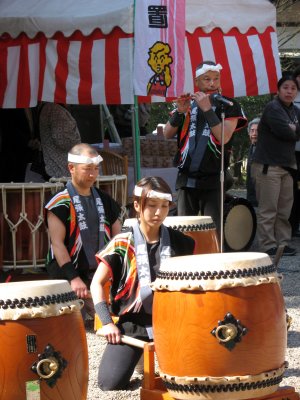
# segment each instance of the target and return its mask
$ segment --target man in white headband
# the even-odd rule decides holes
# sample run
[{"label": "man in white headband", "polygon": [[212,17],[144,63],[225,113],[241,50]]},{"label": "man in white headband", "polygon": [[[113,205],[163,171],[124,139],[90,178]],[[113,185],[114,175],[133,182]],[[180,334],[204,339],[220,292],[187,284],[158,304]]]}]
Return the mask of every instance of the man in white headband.
[{"label": "man in white headband", "polygon": [[72,181],[67,182],[65,189],[55,195],[47,204],[45,208],[51,243],[51,248],[48,255],[46,268],[51,278],[56,279],[67,279],[78,297],[85,299],[85,309],[92,317],[94,313],[93,303],[89,297],[89,286],[97,265],[95,254],[100,250],[121,230],[120,215],[120,206],[106,193],[95,188],[94,184],[99,174],[99,166],[102,158],[93,147],[85,143],[79,143],[68,152],[68,166]]},{"label": "man in white headband", "polygon": [[220,225],[220,184],[222,127],[221,120],[221,115],[224,111],[225,119],[224,123],[225,165],[225,171],[228,167],[230,150],[229,142],[234,132],[247,125],[247,121],[241,108],[237,102],[231,99],[221,96],[221,87],[220,74],[222,66],[212,61],[204,61],[195,70],[195,85],[198,90],[192,94],[184,94],[177,99],[177,107],[172,114],[164,129],[164,136],[171,139],[177,134],[178,151],[173,161],[178,168],[178,175],[176,185],[178,191],[177,202],[177,209],[178,215],[190,216],[199,214],[211,216],[219,231]]}]

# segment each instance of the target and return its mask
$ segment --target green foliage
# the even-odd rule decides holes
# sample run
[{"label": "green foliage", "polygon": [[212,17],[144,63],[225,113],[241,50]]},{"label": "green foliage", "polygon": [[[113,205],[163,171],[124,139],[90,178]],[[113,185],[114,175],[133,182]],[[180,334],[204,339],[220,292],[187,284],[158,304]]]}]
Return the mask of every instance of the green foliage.
[{"label": "green foliage", "polygon": [[148,131],[151,132],[156,129],[157,124],[163,123],[162,124],[166,123],[169,117],[169,113],[174,107],[173,103],[169,103],[163,102],[165,103],[152,103],[151,108],[151,114],[150,119],[148,125]]}]

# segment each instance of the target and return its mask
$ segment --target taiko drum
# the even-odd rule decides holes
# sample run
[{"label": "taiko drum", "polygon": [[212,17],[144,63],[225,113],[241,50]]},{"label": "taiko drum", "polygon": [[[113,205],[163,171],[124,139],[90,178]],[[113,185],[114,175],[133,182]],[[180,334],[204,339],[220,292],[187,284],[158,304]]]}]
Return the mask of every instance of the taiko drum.
[{"label": "taiko drum", "polygon": [[267,395],[277,390],[285,368],[285,356],[287,333],[285,306],[279,283],[280,278],[268,255],[261,253],[252,253],[248,252],[189,256],[170,258],[164,261],[152,286],[154,292],[153,315],[153,323],[155,346],[161,376],[171,396],[176,399],[205,399],[228,400],[253,398]]},{"label": "taiko drum", "polygon": [[16,267],[18,265],[44,265],[49,245],[47,230],[44,220],[44,205],[56,191],[63,187],[63,184],[45,183],[9,183],[0,185],[0,210],[3,214],[3,265]]},{"label": "taiko drum", "polygon": [[80,310],[84,302],[78,299],[67,281],[50,281],[38,281],[20,282],[0,284],[0,340],[1,344],[0,361],[0,400],[15,400],[37,398],[41,400],[86,400],[87,396],[88,376],[88,357],[86,337],[84,325]]},{"label": "taiko drum", "polygon": [[[192,237],[195,241],[195,254],[203,254],[218,253],[220,249],[216,229],[214,222],[210,216],[168,216],[164,221],[164,225],[168,226],[185,234]],[[124,227],[132,226],[133,222],[137,220],[134,218],[124,220]]]}]

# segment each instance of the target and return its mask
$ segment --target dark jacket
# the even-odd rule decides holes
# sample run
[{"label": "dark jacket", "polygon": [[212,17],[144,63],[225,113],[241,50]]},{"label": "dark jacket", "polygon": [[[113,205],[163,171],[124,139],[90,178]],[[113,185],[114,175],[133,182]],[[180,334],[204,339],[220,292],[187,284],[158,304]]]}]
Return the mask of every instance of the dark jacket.
[{"label": "dark jacket", "polygon": [[[296,166],[295,151],[295,142],[299,139],[300,131],[299,123],[300,119],[300,111],[296,106],[292,105],[288,107],[283,104],[278,98],[277,98],[266,105],[258,127],[258,137],[256,149],[253,160],[253,162],[275,166],[289,167],[292,168]],[[297,129],[295,133],[288,124],[295,123],[297,124]]]}]

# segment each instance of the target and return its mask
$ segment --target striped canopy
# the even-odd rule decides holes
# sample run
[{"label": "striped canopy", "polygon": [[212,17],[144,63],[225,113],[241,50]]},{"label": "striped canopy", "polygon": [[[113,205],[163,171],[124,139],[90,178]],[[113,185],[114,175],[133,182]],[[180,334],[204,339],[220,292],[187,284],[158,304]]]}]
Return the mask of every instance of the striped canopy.
[{"label": "striped canopy", "polygon": [[[134,96],[133,89],[133,44],[134,39],[133,16],[134,0],[116,0],[109,2],[102,0],[28,0],[21,2],[17,0],[1,0],[0,8],[0,108],[34,107],[39,100],[72,104],[132,104]],[[276,8],[267,0],[186,0],[185,77],[185,92],[194,92],[194,68],[203,60],[214,60],[223,66],[221,73],[223,94],[231,97],[276,93],[276,83],[281,75],[276,30]],[[164,101],[161,97],[143,98],[138,99],[143,102]]]}]

